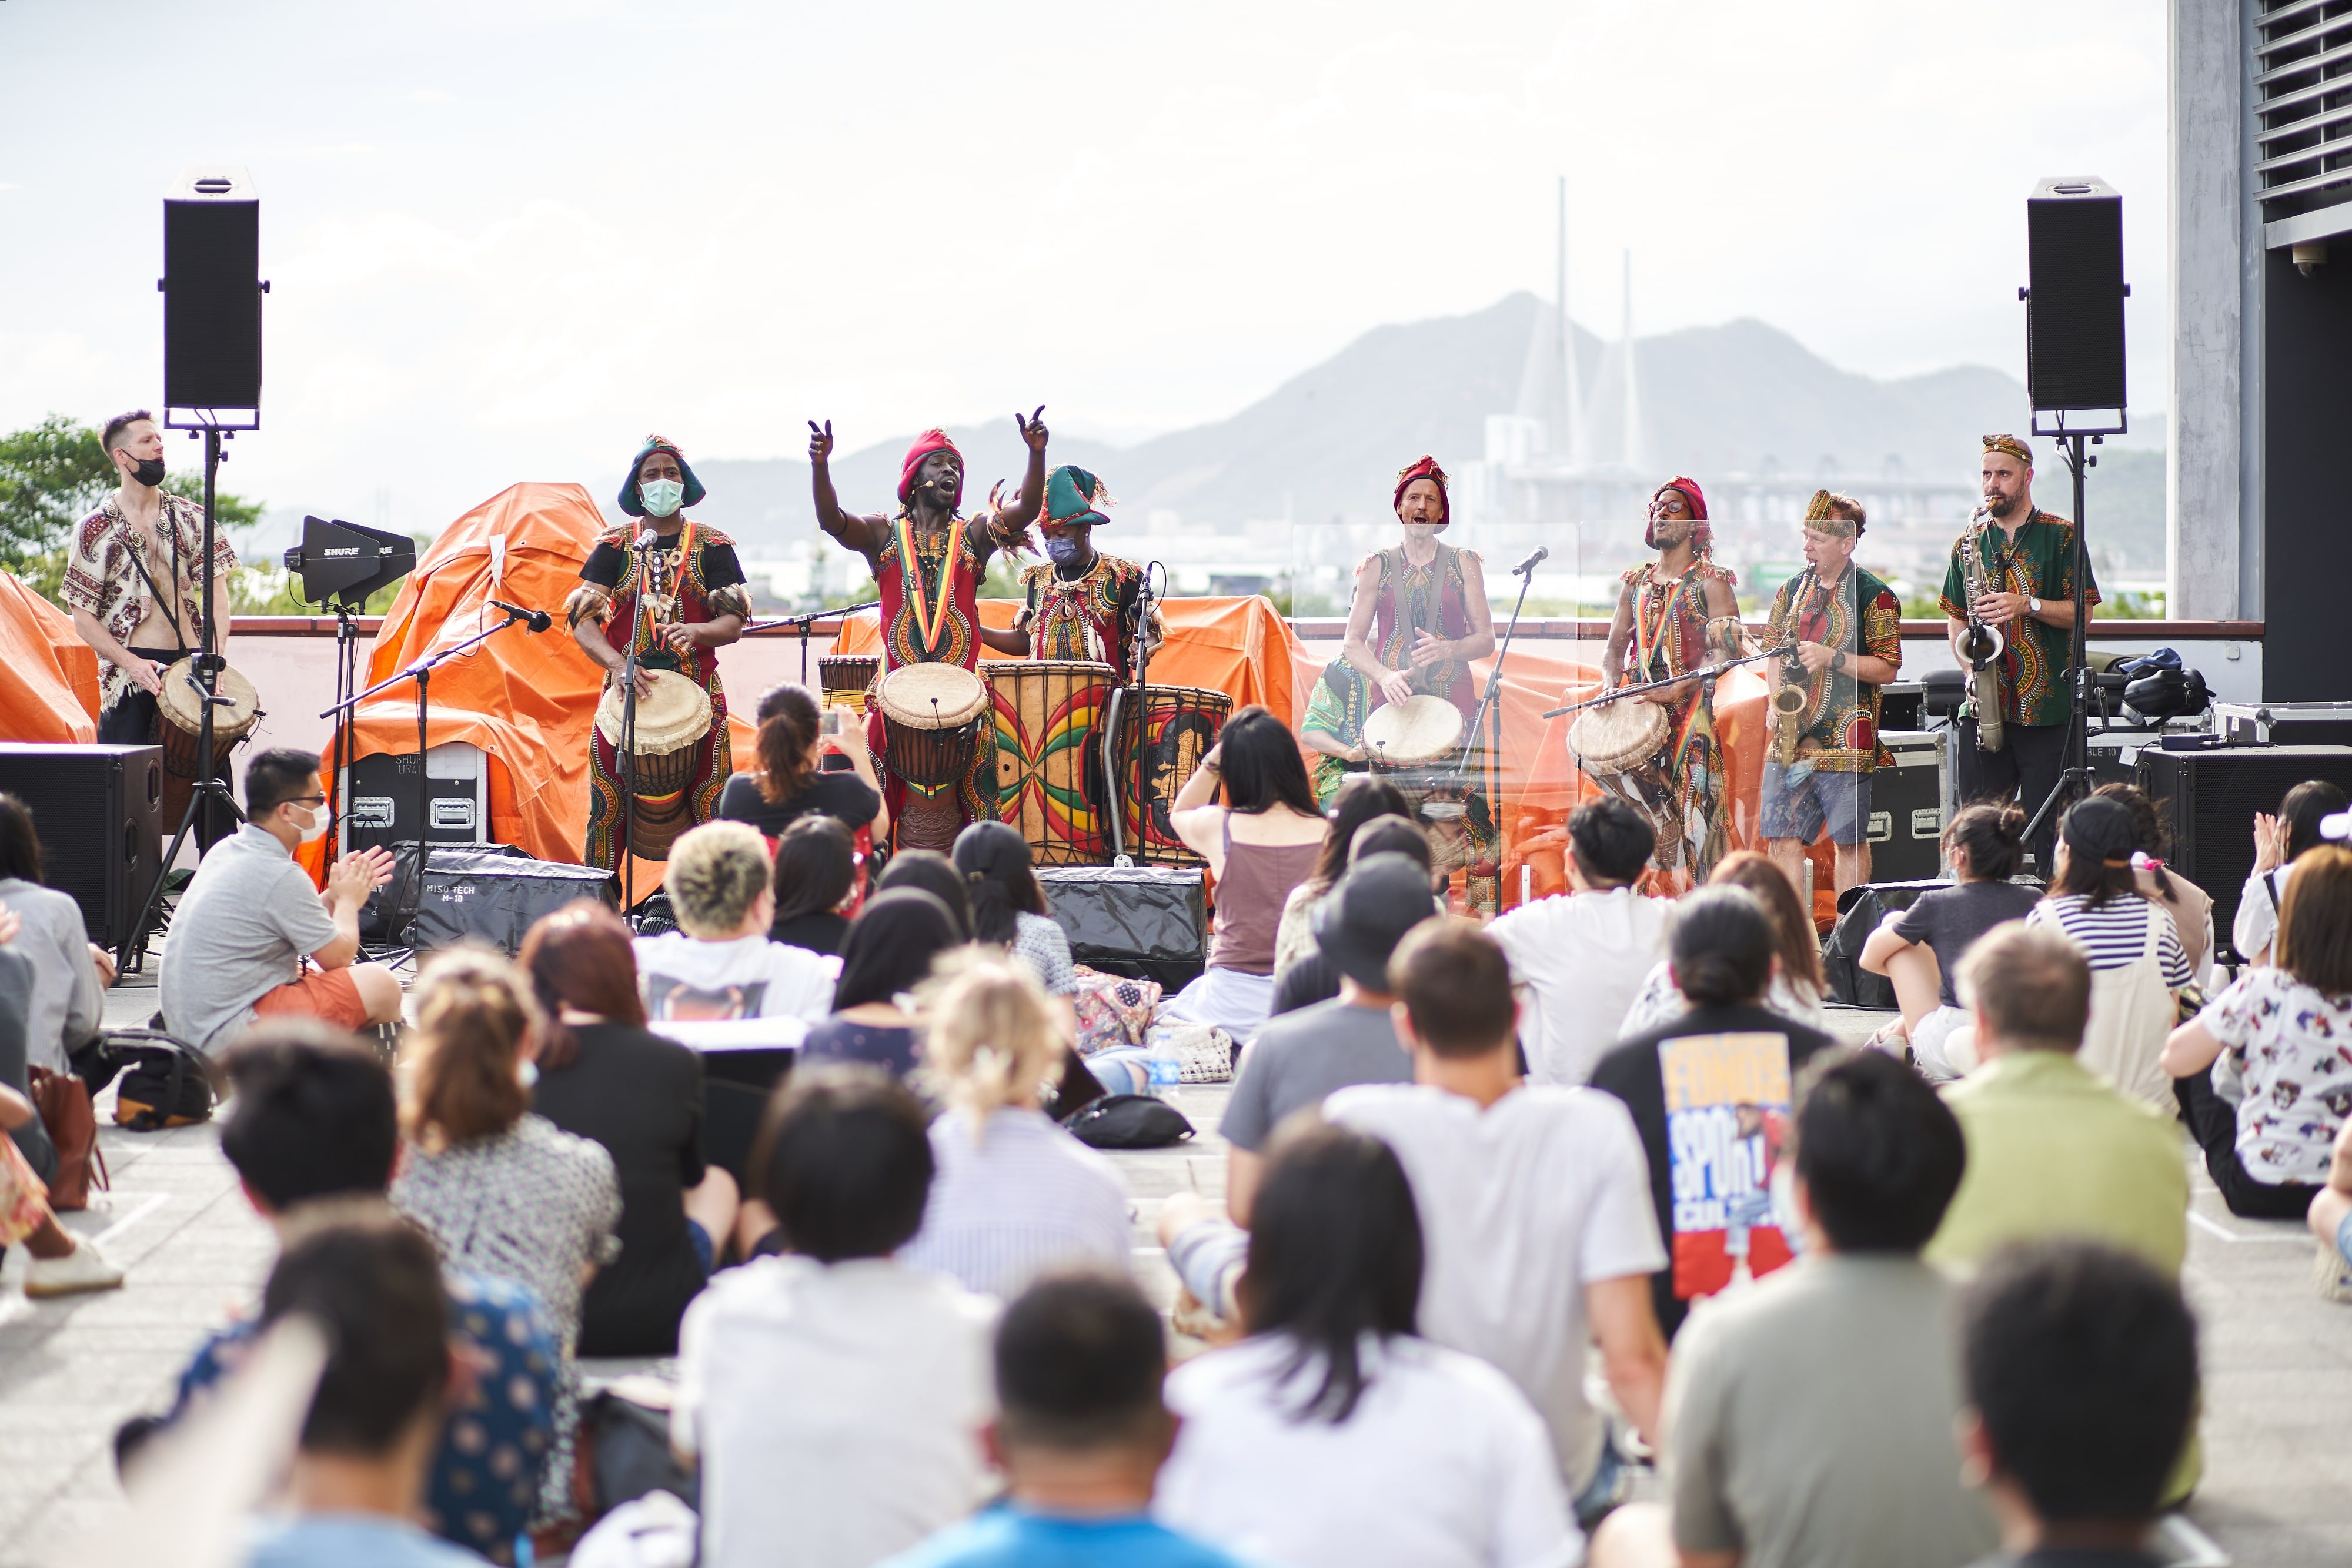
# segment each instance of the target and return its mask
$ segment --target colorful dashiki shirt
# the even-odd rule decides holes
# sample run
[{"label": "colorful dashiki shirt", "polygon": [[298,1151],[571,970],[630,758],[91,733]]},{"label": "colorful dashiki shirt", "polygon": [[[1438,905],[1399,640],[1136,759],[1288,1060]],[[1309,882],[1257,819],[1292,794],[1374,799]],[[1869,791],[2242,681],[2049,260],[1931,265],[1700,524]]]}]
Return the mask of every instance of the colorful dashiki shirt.
[{"label": "colorful dashiki shirt", "polygon": [[[886,673],[909,664],[944,662],[976,671],[980,654],[978,591],[985,572],[986,552],[995,542],[992,517],[954,518],[947,534],[928,538],[916,525],[911,507],[903,507],[890,522],[876,573]],[[994,814],[995,760],[992,747],[975,745],[971,771],[954,785],[923,794],[952,792],[961,826]],[[887,766],[887,726],[877,709],[867,716],[867,742],[873,756],[885,761],[882,778],[887,806],[895,825],[902,821],[909,785]]]},{"label": "colorful dashiki shirt", "polygon": [[[715,650],[705,646],[681,656],[660,639],[661,624],[697,623],[743,612],[747,603],[740,588],[745,578],[730,538],[688,522],[650,556],[652,575],[645,616],[636,615],[641,562],[627,546],[628,531],[615,531],[600,541],[581,571],[583,580],[608,594],[604,630],[623,654],[634,627],[641,666],[687,674],[709,696],[713,720],[686,786],[677,793],[639,798],[639,810],[660,810],[684,800],[688,819],[678,831],[712,821],[719,795],[733,769],[725,699]],[[623,785],[618,750],[591,727],[590,812],[583,862],[601,868],[616,869]]]},{"label": "colorful dashiki shirt", "polygon": [[[120,643],[127,647],[153,597],[139,570],[137,536],[111,494],[77,525],[71,536],[60,597],[67,609],[89,612]],[[178,624],[182,648],[199,647],[203,583],[194,567],[202,551],[204,514],[201,503],[163,491],[156,535],[157,547],[146,560],[147,575],[168,592],[175,566],[179,574],[178,604],[161,606],[165,616]],[[101,660],[100,711],[110,709],[131,685],[123,667]],[[239,561],[224,531],[216,528],[212,562],[215,578],[235,569]],[[225,622],[228,606],[217,605],[216,612]]]},{"label": "colorful dashiki shirt", "polygon": [[[1130,561],[1098,552],[1087,571],[1075,580],[1065,580],[1050,560],[1030,567],[1022,576],[1025,602],[1031,617],[1031,656],[1035,659],[1087,661],[1112,664],[1119,685],[1132,682],[1132,658],[1144,570]],[[1157,609],[1151,612],[1154,642],[1163,635]]]},{"label": "colorful dashiki shirt", "polygon": [[[2071,660],[2072,630],[2021,616],[2001,627],[2006,645],[1997,665],[2005,722],[2032,726],[2056,725],[2068,721],[2071,705],[2067,676]],[[2037,508],[2009,539],[1996,522],[1984,525],[1977,536],[1987,574],[2000,591],[2064,603],[2074,599],[2074,530],[2068,521]],[[1939,602],[1948,617],[1967,618],[1967,590],[1958,540],[1954,541]],[[2084,583],[2084,597],[2093,607],[2101,601],[2094,574]]]},{"label": "colorful dashiki shirt", "polygon": [[[1379,567],[1370,643],[1373,655],[1384,667],[1407,673],[1415,689],[1446,698],[1469,720],[1475,714],[1481,693],[1465,663],[1452,659],[1423,669],[1412,666],[1411,654],[1416,633],[1424,629],[1444,639],[1461,639],[1470,632],[1467,583],[1472,575],[1483,572],[1479,555],[1438,542],[1434,559],[1424,567],[1411,563],[1402,546],[1382,549],[1367,559]],[[1375,708],[1386,700],[1375,686],[1369,696]]]},{"label": "colorful dashiki shirt", "polygon": [[[1729,848],[1724,816],[1725,775],[1720,747],[1712,719],[1712,685],[1706,683],[1668,707],[1667,799],[1654,805],[1635,793],[1626,799],[1653,817],[1659,839],[1654,860],[1661,870],[1688,869],[1700,881]],[[1734,573],[1702,557],[1676,579],[1664,577],[1654,561],[1622,575],[1633,591],[1633,640],[1622,685],[1673,678],[1707,665],[1714,652],[1708,642],[1706,585],[1720,581],[1728,591],[1737,582]],[[1639,789],[1637,775],[1612,775],[1605,782],[1621,792]]]},{"label": "colorful dashiki shirt", "polygon": [[[1900,669],[1900,602],[1886,585],[1866,570],[1853,566],[1850,581],[1823,585],[1809,569],[1780,585],[1767,622],[1773,643],[1792,640],[1818,643],[1853,656],[1881,658]],[[1807,679],[1808,703],[1797,752],[1825,772],[1867,772],[1894,759],[1878,740],[1881,687],[1859,683],[1852,674],[1825,670]]]}]

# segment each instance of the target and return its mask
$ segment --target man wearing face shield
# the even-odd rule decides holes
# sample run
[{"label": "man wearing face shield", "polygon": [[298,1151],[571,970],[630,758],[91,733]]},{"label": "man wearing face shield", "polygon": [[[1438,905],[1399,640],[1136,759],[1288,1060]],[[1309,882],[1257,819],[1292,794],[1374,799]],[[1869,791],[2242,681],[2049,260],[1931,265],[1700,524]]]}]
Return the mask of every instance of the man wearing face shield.
[{"label": "man wearing face shield", "polygon": [[[583,584],[566,603],[574,641],[606,672],[607,687],[622,679],[633,634],[638,657],[637,695],[642,701],[652,690],[651,672],[667,671],[689,678],[709,695],[712,717],[683,792],[687,813],[679,832],[712,821],[719,793],[733,770],[726,702],[718,670],[717,649],[739,640],[751,609],[744,575],[731,538],[689,520],[686,510],[702,501],[706,491],[674,443],[652,434],[634,459],[617,500],[622,512],[644,523],[614,529],[600,539],[582,570]],[[591,865],[617,870],[624,783],[618,751],[598,730],[591,729],[591,799],[584,862]]]},{"label": "man wearing face shield", "polygon": [[[1703,492],[1695,481],[1677,475],[1653,493],[1644,543],[1659,552],[1658,559],[1626,572],[1603,655],[1604,685],[1611,687],[1674,678],[1744,650],[1732,573],[1711,559],[1712,535]],[[1668,713],[1664,799],[1654,803],[1639,793],[1634,775],[1612,775],[1603,779],[1652,818],[1657,830],[1656,866],[1686,885],[1701,882],[1729,848],[1724,816],[1725,782],[1722,754],[1713,722],[1711,684],[1695,679],[1656,688],[1638,699],[1664,706]]]},{"label": "man wearing face shield", "polygon": [[[1040,406],[1031,417],[1014,416],[1029,456],[1022,489],[1010,506],[965,517],[959,511],[964,471],[961,455],[941,429],[928,430],[910,446],[902,463],[896,514],[858,515],[843,509],[828,470],[835,441],[830,423],[811,421],[810,457],[816,521],[830,538],[866,559],[877,585],[885,673],[908,664],[943,662],[975,670],[981,645],[978,590],[995,550],[1030,549],[1028,531],[1045,490],[1045,455],[1049,438]],[[993,815],[995,764],[991,747],[978,747],[972,771],[953,791],[963,824]],[[883,776],[886,802],[893,822],[904,822],[905,781],[887,770]],[[868,747],[878,760],[887,757],[887,737],[880,714],[868,716]]]},{"label": "man wearing face shield", "polygon": [[[1143,612],[1143,570],[1134,562],[1097,551],[1092,541],[1093,529],[1110,521],[1102,509],[1116,504],[1096,475],[1072,465],[1055,468],[1046,481],[1045,516],[1040,528],[1047,560],[1029,568],[1023,576],[1024,608],[1013,630],[981,632],[982,643],[999,652],[1044,660],[1087,661],[1112,664],[1120,685],[1132,683],[1136,632]],[[1156,649],[1165,635],[1157,608],[1150,610],[1148,645]]]}]

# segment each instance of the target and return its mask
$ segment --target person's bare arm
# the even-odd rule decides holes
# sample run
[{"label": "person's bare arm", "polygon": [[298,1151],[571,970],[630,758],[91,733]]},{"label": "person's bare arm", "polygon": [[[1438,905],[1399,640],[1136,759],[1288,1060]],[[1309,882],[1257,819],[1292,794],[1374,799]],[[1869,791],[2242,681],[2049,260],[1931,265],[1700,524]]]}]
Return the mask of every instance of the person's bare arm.
[{"label": "person's bare arm", "polygon": [[1212,877],[1222,876],[1223,852],[1222,827],[1227,809],[1214,800],[1221,783],[1220,747],[1211,747],[1170,806],[1170,824],[1181,841],[1209,861]]},{"label": "person's bare arm", "polygon": [[1369,639],[1380,588],[1381,568],[1378,554],[1368,556],[1357,568],[1342,648],[1343,660],[1378,687],[1386,702],[1402,703],[1413,695],[1410,676],[1404,672],[1391,670],[1381,664],[1370,648]]},{"label": "person's bare arm", "polygon": [[[594,663],[613,675],[618,675],[626,666],[626,657],[610,641],[603,625],[592,615],[584,615],[572,624],[572,631],[576,643]],[[637,695],[641,700],[649,697],[652,690],[651,671],[641,665],[635,676]]]},{"label": "person's bare arm", "polygon": [[129,678],[151,696],[160,692],[163,664],[136,656],[120,642],[88,611],[77,609],[71,614],[78,633],[105,661],[123,669]]},{"label": "person's bare arm", "polygon": [[1465,609],[1468,626],[1464,636],[1452,640],[1439,638],[1424,630],[1418,634],[1412,660],[1416,665],[1453,659],[1466,664],[1492,653],[1496,644],[1490,609],[1486,594],[1482,570],[1473,570],[1465,573]]},{"label": "person's bare arm", "polygon": [[1891,957],[1915,945],[1898,935],[1895,929],[1904,917],[1905,912],[1897,911],[1889,914],[1866,939],[1859,959],[1860,967],[1869,973],[1885,975]]},{"label": "person's bare arm", "polygon": [[1024,658],[1031,653],[1032,641],[1025,615],[1020,622],[1010,629],[979,628],[979,635],[982,645],[993,651]]},{"label": "person's bare arm", "polygon": [[685,656],[698,648],[714,649],[733,643],[741,637],[745,622],[744,616],[730,612],[698,622],[676,622],[663,628],[663,641],[674,651]]},{"label": "person's bare arm", "polygon": [[829,419],[820,427],[816,421],[809,421],[812,434],[809,447],[814,509],[819,528],[838,543],[866,558],[870,570],[878,574],[881,551],[887,538],[887,517],[847,513],[841,507],[829,473],[829,457],[835,443]]},{"label": "person's bare arm", "polygon": [[1233,1145],[1228,1146],[1226,1211],[1234,1224],[1246,1230],[1249,1227],[1255,1194],[1261,1183],[1265,1162],[1264,1155]]},{"label": "person's bare arm", "polygon": [[1604,1375],[1621,1407],[1644,1441],[1655,1447],[1660,1437],[1660,1416],[1667,1362],[1667,1347],[1654,1314],[1649,1275],[1638,1274],[1591,1282],[1585,1287],[1586,1310],[1594,1339],[1600,1347]]},{"label": "person's bare arm", "polygon": [[1042,421],[1043,405],[1039,405],[1034,415],[1025,419],[1015,412],[1016,427],[1029,453],[1020,496],[1010,505],[998,511],[1000,541],[1008,544],[1017,538],[1025,538],[1029,528],[1040,515],[1044,506],[1046,476],[1045,458],[1050,434]]},{"label": "person's bare arm", "polygon": [[2210,1069],[2221,1053],[2224,1046],[2200,1019],[2193,1019],[2171,1031],[2161,1052],[2158,1063],[2168,1076],[2175,1078],[2188,1077]]},{"label": "person's bare arm", "polygon": [[1612,622],[1604,651],[1602,668],[1604,687],[1612,688],[1621,684],[1625,652],[1631,641],[1633,621],[1633,586],[1630,582],[1621,586],[1620,596]]},{"label": "person's bare arm", "polygon": [[2310,1206],[2307,1219],[2314,1235],[2325,1245],[2335,1247],[2344,1220],[2352,1215],[2352,1119],[2347,1120],[2335,1144],[2327,1183]]}]

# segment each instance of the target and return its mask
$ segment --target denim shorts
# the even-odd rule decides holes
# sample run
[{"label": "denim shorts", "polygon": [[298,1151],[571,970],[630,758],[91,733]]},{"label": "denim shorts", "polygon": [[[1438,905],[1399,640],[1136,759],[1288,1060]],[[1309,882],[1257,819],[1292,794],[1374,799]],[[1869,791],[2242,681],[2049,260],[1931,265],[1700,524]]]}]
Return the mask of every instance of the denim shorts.
[{"label": "denim shorts", "polygon": [[1787,780],[1788,768],[1769,759],[1764,764],[1759,803],[1760,829],[1763,838],[1810,843],[1826,824],[1832,842],[1850,846],[1864,841],[1868,817],[1868,774],[1807,769],[1792,787]]},{"label": "denim shorts", "polygon": [[699,1262],[703,1278],[708,1279],[713,1271],[716,1253],[713,1239],[703,1225],[688,1217],[685,1222],[689,1242]]},{"label": "denim shorts", "polygon": [[2352,1269],[2352,1212],[2347,1212],[2337,1227],[2336,1241],[2337,1252],[2347,1269]]}]

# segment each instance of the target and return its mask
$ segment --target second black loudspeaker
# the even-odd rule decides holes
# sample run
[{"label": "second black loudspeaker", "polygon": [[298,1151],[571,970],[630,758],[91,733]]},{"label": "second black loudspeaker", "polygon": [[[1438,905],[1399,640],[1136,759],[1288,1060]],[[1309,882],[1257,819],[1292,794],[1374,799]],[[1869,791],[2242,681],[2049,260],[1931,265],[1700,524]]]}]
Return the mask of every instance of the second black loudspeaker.
[{"label": "second black loudspeaker", "polygon": [[2029,200],[2028,383],[2031,405],[2035,411],[2122,410],[2126,407],[2125,298],[2120,195],[2096,177],[2057,177],[2042,181]]},{"label": "second black loudspeaker", "polygon": [[245,428],[257,423],[261,382],[261,294],[266,287],[258,278],[258,201],[249,178],[241,168],[205,168],[186,173],[164,201],[164,400],[168,410],[218,413],[224,427]]}]

